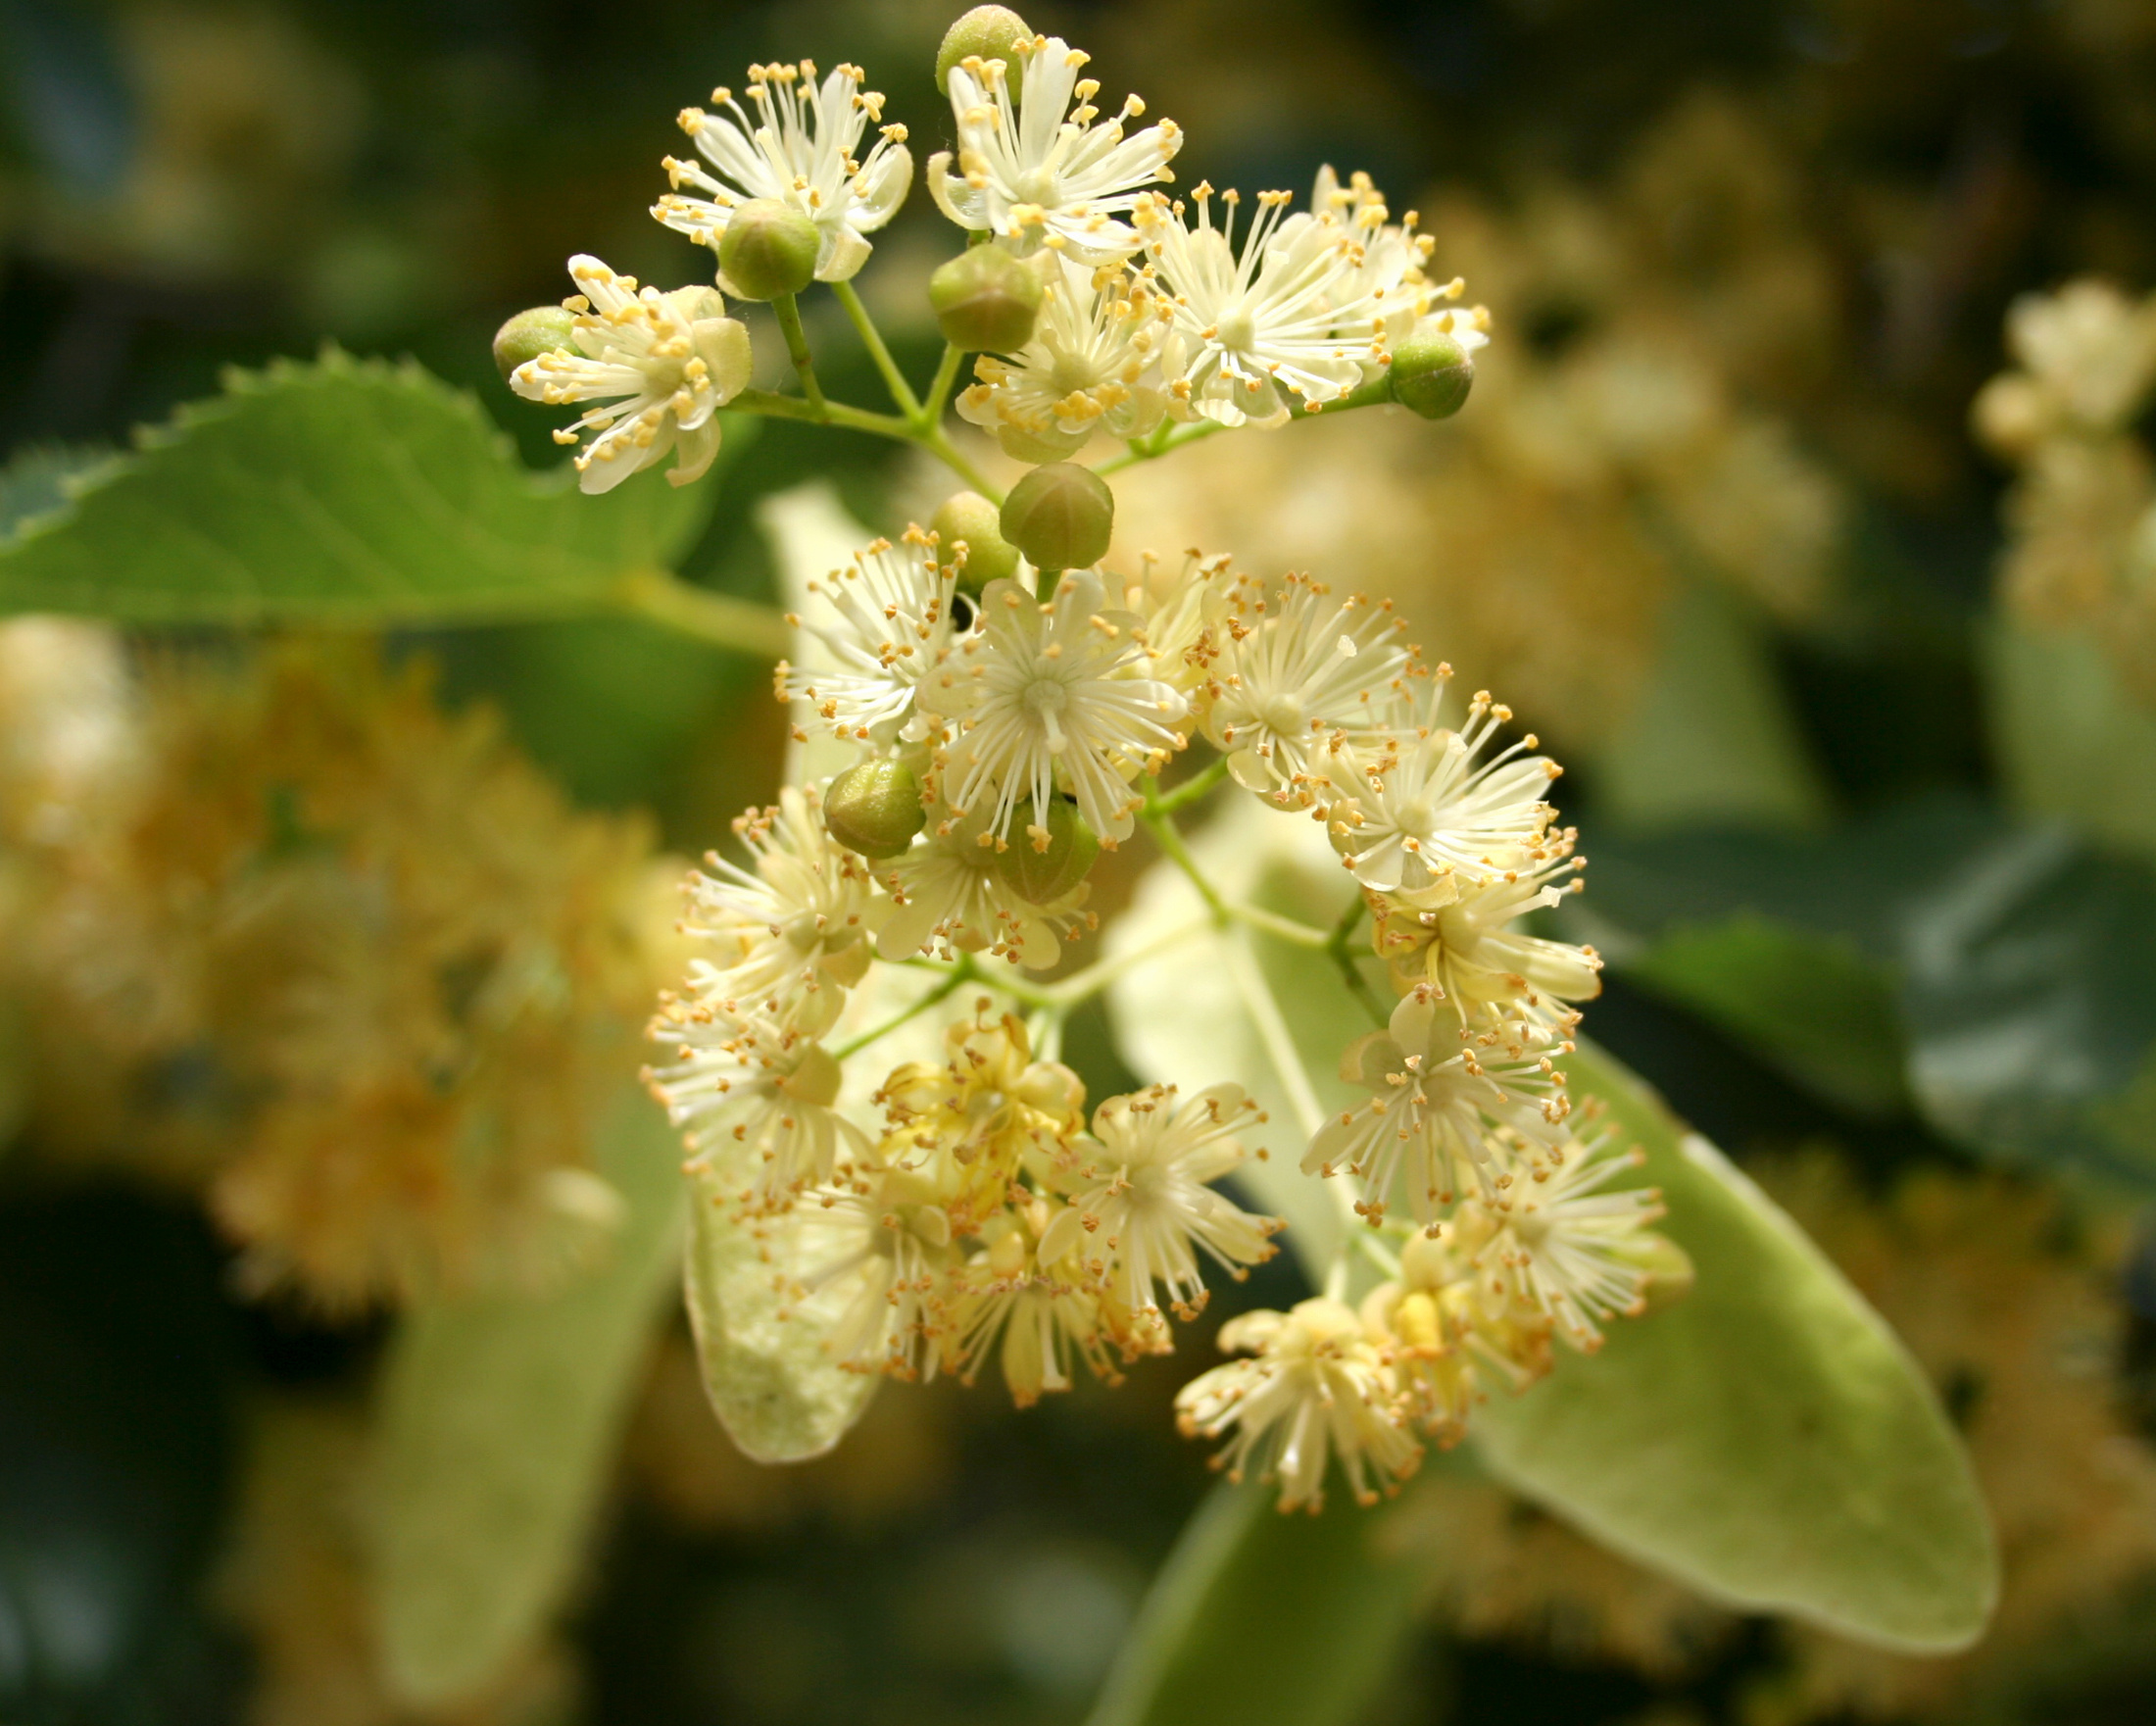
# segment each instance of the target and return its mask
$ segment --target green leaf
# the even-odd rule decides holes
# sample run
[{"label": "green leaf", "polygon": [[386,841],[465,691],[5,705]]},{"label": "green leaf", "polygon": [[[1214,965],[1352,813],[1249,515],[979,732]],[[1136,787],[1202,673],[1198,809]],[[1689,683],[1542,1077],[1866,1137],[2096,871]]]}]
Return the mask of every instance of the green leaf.
[{"label": "green leaf", "polygon": [[2052,1169],[2071,1168],[2148,1191],[2156,1178],[2156,872],[2136,862],[2090,857],[2060,827],[2014,832],[1965,857],[1938,889],[1912,907],[1904,921],[1903,1010],[1911,1038],[1911,1085],[1930,1118],[1944,1131],[1987,1153]]},{"label": "green leaf", "polygon": [[418,1706],[454,1701],[483,1687],[514,1653],[543,1630],[575,1573],[678,1253],[681,1213],[677,1144],[662,1115],[640,1091],[623,1091],[598,1142],[597,1167],[626,1201],[627,1218],[606,1265],[546,1298],[492,1297],[447,1302],[411,1313],[398,1331],[385,1364],[376,1418],[377,1499],[372,1595],[385,1671],[400,1697]]},{"label": "green leaf", "polygon": [[2042,629],[2002,618],[1988,629],[1983,658],[1993,744],[2008,792],[2030,814],[2066,820],[2099,843],[2156,858],[2156,714],[2130,696],[2101,644],[2085,631]]},{"label": "green leaf", "polygon": [[181,408],[168,426],[138,433],[136,450],[67,481],[65,509],[24,521],[0,548],[0,613],[72,613],[138,623],[235,625],[289,622],[381,625],[570,615],[606,605],[611,587],[624,574],[668,566],[699,532],[716,497],[711,482],[676,490],[657,474],[639,475],[603,497],[580,496],[566,468],[542,476],[522,468],[475,401],[414,366],[356,360],[331,349],[314,364],[278,361],[260,373],[228,372],[223,396]]},{"label": "green leaf", "polygon": [[1187,1525],[1152,1586],[1089,1720],[1097,1726],[1348,1726],[1394,1669],[1429,1572],[1397,1540],[1391,1516],[1363,1510],[1339,1494],[1319,1515],[1280,1515],[1271,1490],[1254,1484],[1217,1487]]},{"label": "green leaf", "polygon": [[1891,978],[1857,951],[1853,941],[1800,930],[1749,913],[1741,913],[1721,923],[1678,927],[1619,966],[1629,978],[1723,1026],[1771,1064],[1858,1115],[1886,1116],[1906,1106],[1905,1051]]},{"label": "green leaf", "polygon": [[1518,1399],[1495,1399],[1476,1411],[1474,1434],[1491,1471],[1603,1544],[1732,1606],[1789,1614],[1879,1646],[1927,1653],[1963,1648],[1980,1635],[1997,1599],[1997,1553],[1987,1515],[1964,1451],[1936,1396],[1898,1341],[1796,1225],[1701,1137],[1688,1133],[1647,1087],[1609,1057],[1587,1046],[1567,1062],[1577,1093],[1602,1099],[1621,1137],[1645,1151],[1647,1178],[1662,1189],[1670,1210],[1663,1228],[1692,1258],[1697,1283],[1682,1303],[1612,1330],[1598,1355],[1564,1358],[1551,1376]]},{"label": "green leaf", "polygon": [[685,1278],[688,1307],[707,1392],[727,1433],[748,1456],[764,1463],[804,1460],[830,1451],[860,1415],[882,1381],[878,1375],[844,1371],[831,1361],[825,1345],[843,1306],[839,1292],[794,1300],[780,1287],[772,1265],[800,1261],[787,1243],[801,1220],[793,1214],[744,1223],[708,1174],[691,1180],[692,1229]]}]

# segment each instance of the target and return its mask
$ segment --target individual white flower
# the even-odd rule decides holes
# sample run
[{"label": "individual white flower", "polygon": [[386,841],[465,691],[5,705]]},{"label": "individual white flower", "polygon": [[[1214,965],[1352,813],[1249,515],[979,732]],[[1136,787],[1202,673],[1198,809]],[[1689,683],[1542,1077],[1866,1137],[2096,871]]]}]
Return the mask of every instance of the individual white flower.
[{"label": "individual white flower", "polygon": [[1334,333],[1389,347],[1414,328],[1439,299],[1457,299],[1465,284],[1456,280],[1441,288],[1429,284],[1423,272],[1436,241],[1416,231],[1417,216],[1411,211],[1400,224],[1391,223],[1385,198],[1365,173],[1355,172],[1344,187],[1329,164],[1319,170],[1306,217],[1290,218],[1283,229],[1298,222],[1332,220],[1349,238],[1338,300],[1353,312],[1337,318]]},{"label": "individual white flower", "polygon": [[709,1169],[753,1206],[767,1206],[789,1199],[807,1184],[832,1178],[842,1148],[858,1156],[868,1150],[865,1136],[834,1110],[842,1084],[838,1061],[809,1037],[760,1013],[739,1017],[701,1011],[676,1000],[664,1003],[651,1035],[675,1049],[676,1062],[644,1077],[677,1128],[684,1129],[694,1167]]},{"label": "individual white flower", "polygon": [[[752,66],[747,94],[756,111],[753,119],[723,86],[710,97],[726,114],[685,108],[678,123],[715,173],[669,156],[663,161],[674,189],[652,209],[658,221],[716,250],[736,205],[754,199],[777,200],[796,209],[815,225],[820,239],[814,276],[823,281],[844,281],[857,273],[872,251],[867,236],[890,222],[909,189],[912,168],[904,125],[886,125],[864,161],[855,155],[867,124],[880,120],[884,96],[860,88],[864,74],[858,66],[840,65],[818,84],[814,64]],[[684,183],[710,195],[704,199],[680,195]]]},{"label": "individual white flower", "polygon": [[981,596],[982,628],[956,642],[940,670],[920,687],[921,705],[953,721],[958,731],[943,769],[943,795],[955,812],[989,811],[983,840],[1005,838],[1021,805],[1030,806],[1028,832],[1038,846],[1047,840],[1048,805],[1059,782],[1067,782],[1086,824],[1108,845],[1130,835],[1139,799],[1130,795],[1129,778],[1185,747],[1176,726],[1188,706],[1175,688],[1144,675],[1144,649],[1133,633],[1141,619],[1107,606],[1103,582],[1096,571],[1063,572],[1050,601],[1038,603],[1014,580],[992,581]]},{"label": "individual white flower", "polygon": [[1289,419],[1296,397],[1314,408],[1345,395],[1363,380],[1365,363],[1383,358],[1367,327],[1370,306],[1354,292],[1352,242],[1336,220],[1312,219],[1282,228],[1291,194],[1263,191],[1239,254],[1233,233],[1240,193],[1222,194],[1228,213],[1222,227],[1212,225],[1212,187],[1201,183],[1192,191],[1199,215],[1193,227],[1182,204],[1151,193],[1133,211],[1154,270],[1171,296],[1175,319],[1162,366],[1170,381],[1170,414],[1212,419],[1228,426],[1277,426]]},{"label": "individual white flower", "polygon": [[1544,794],[1561,769],[1533,751],[1539,741],[1530,733],[1484,762],[1477,760],[1512,713],[1478,691],[1457,730],[1436,723],[1444,668],[1424,721],[1410,732],[1330,754],[1318,769],[1329,834],[1346,866],[1367,887],[1384,893],[1423,893],[1456,867],[1478,878],[1496,872],[1541,837],[1551,813]]},{"label": "individual white flower", "polygon": [[1082,449],[1098,430],[1125,440],[1147,434],[1163,419],[1167,399],[1159,372],[1160,351],[1173,311],[1142,280],[1117,268],[1098,268],[1065,260],[1053,265],[1031,341],[1006,359],[985,354],[974,363],[977,382],[958,395],[959,416],[993,433],[1010,432],[1067,457]]},{"label": "individual white flower", "polygon": [[956,570],[937,564],[933,539],[910,527],[901,547],[879,538],[855,556],[849,566],[806,585],[820,605],[808,618],[790,613],[788,620],[823,645],[823,666],[803,667],[781,662],[775,669],[779,699],[808,701],[838,740],[885,746],[899,740],[917,741],[927,736],[928,720],[915,709],[915,687],[940,660],[952,636]]},{"label": "individual white flower", "polygon": [[1317,761],[1347,744],[1367,745],[1401,717],[1418,652],[1400,639],[1407,626],[1387,602],[1374,606],[1362,594],[1335,600],[1326,584],[1291,573],[1276,590],[1254,580],[1238,584],[1228,616],[1213,635],[1218,652],[1211,668],[1204,733],[1227,757],[1236,781],[1261,794],[1306,783]]},{"label": "individual white flower", "polygon": [[1073,1360],[1083,1361],[1100,1379],[1119,1383],[1102,1336],[1100,1302],[1076,1277],[1044,1265],[1035,1255],[1027,1220],[1008,1216],[987,1250],[970,1261],[960,1277],[953,1355],[955,1368],[969,1386],[1000,1339],[1000,1366],[1017,1407],[1031,1406],[1042,1395],[1070,1389]]},{"label": "individual white flower", "polygon": [[1099,82],[1076,75],[1089,57],[1056,37],[1038,37],[1017,47],[1023,73],[1019,97],[1012,97],[1004,62],[970,57],[950,71],[949,90],[957,131],[956,173],[951,173],[952,153],[940,152],[928,162],[929,192],[946,215],[964,229],[992,233],[1022,257],[1048,246],[1094,265],[1115,262],[1138,250],[1138,235],[1118,217],[1130,211],[1146,186],[1174,178],[1166,165],[1182,145],[1181,131],[1166,119],[1126,138],[1122,123],[1146,112],[1141,98],[1128,96],[1116,118],[1102,123],[1092,104]]},{"label": "individual white flower", "polygon": [[985,811],[960,817],[946,809],[931,818],[927,831],[900,859],[879,866],[878,878],[893,905],[876,937],[879,957],[896,962],[943,947],[1004,959],[1030,969],[1049,969],[1061,958],[1061,936],[1077,919],[1090,888],[1084,881],[1047,907],[1028,902],[996,868],[998,855],[1009,843],[990,835]]},{"label": "individual white flower", "polygon": [[1472,1406],[1485,1399],[1471,1344],[1478,1311],[1469,1282],[1473,1274],[1440,1239],[1418,1232],[1402,1245],[1399,1278],[1372,1289],[1359,1307],[1366,1331],[1382,1339],[1396,1384],[1413,1414],[1441,1447],[1448,1449],[1464,1436]]},{"label": "individual white flower", "polygon": [[949,1281],[955,1258],[951,1219],[924,1184],[903,1169],[859,1169],[835,1186],[808,1191],[799,1203],[798,1285],[804,1296],[823,1295],[840,1309],[826,1345],[834,1362],[848,1369],[911,1379],[934,1378],[954,1335]]},{"label": "individual white flower", "polygon": [[1376,1221],[1402,1189],[1413,1217],[1427,1228],[1436,1224],[1464,1189],[1487,1195],[1502,1193],[1514,1180],[1513,1159],[1494,1128],[1511,1127],[1521,1142],[1555,1143],[1571,1107],[1553,1056],[1570,1048],[1554,1034],[1508,1024],[1472,1036],[1446,1016],[1428,991],[1419,991],[1400,1002],[1388,1028],[1359,1037],[1342,1056],[1342,1079],[1374,1094],[1368,1105],[1341,1110],[1315,1132],[1300,1166],[1327,1177],[1343,1171],[1356,1178],[1364,1194],[1356,1208]]},{"label": "individual white flower", "polygon": [[673,452],[677,463],[667,477],[676,486],[694,481],[708,469],[721,442],[716,412],[748,386],[753,362],[746,325],[724,315],[723,300],[713,288],[693,286],[662,293],[616,273],[595,256],[579,255],[570,260],[570,273],[582,291],[564,302],[576,315],[570,335],[578,352],[554,351],[517,366],[509,381],[519,396],[548,404],[597,402],[572,425],[553,433],[558,444],[576,444],[585,430],[599,434],[573,459],[584,493],[602,493]]},{"label": "individual white flower", "polygon": [[829,837],[821,818],[819,798],[812,788],[787,787],[778,805],[736,817],[733,828],[753,856],[752,868],[746,870],[712,853],[705,859],[709,873],[693,873],[685,887],[689,910],[681,929],[705,950],[690,962],[689,1004],[699,1010],[733,1014],[760,1011],[813,1033],[827,1027],[843,1005],[843,990],[860,979],[871,960],[870,941],[887,907],[872,897],[867,866]]},{"label": "individual white flower", "polygon": [[1463,1026],[1522,1017],[1546,1025],[1569,1024],[1576,1016],[1567,1004],[1599,994],[1601,962],[1594,950],[1531,935],[1514,927],[1516,920],[1534,909],[1553,907],[1581,884],[1575,875],[1585,862],[1573,856],[1576,834],[1569,829],[1551,834],[1503,862],[1502,870],[1478,879],[1453,871],[1411,900],[1375,896],[1373,945],[1402,991],[1424,988]]},{"label": "individual white flower", "polygon": [[1422,1451],[1409,1432],[1382,1356],[1354,1311],[1336,1300],[1318,1298],[1301,1302],[1287,1313],[1260,1309],[1241,1315],[1222,1326],[1218,1341],[1223,1351],[1256,1350],[1256,1356],[1212,1369],[1184,1387],[1175,1400],[1179,1426],[1185,1435],[1212,1439],[1235,1427],[1235,1438],[1214,1461],[1239,1483],[1254,1463],[1262,1479],[1280,1482],[1282,1510],[1322,1508],[1327,1462],[1336,1452],[1358,1504],[1376,1503],[1371,1474],[1386,1489],[1414,1471]]},{"label": "individual white flower", "polygon": [[1592,1353],[1602,1345],[1599,1321],[1644,1311],[1650,1273],[1643,1255],[1652,1242],[1645,1231],[1666,1212],[1657,1189],[1606,1190],[1612,1181],[1644,1164],[1642,1153],[1611,1154],[1601,1146],[1573,1140],[1535,1159],[1535,1171],[1490,1204],[1487,1219],[1463,1216],[1462,1229],[1470,1235],[1489,1230],[1470,1260],[1486,1279],[1486,1291],[1500,1307],[1507,1299],[1518,1299],[1545,1313],[1574,1347]]},{"label": "individual white flower", "polygon": [[1152,552],[1141,553],[1137,573],[1105,576],[1112,598],[1141,620],[1133,632],[1143,651],[1148,675],[1176,689],[1192,706],[1193,715],[1200,713],[1207,698],[1208,667],[1214,655],[1213,629],[1224,616],[1231,566],[1226,554],[1209,557],[1192,548],[1169,568]]},{"label": "individual white flower", "polygon": [[1209,1185],[1241,1164],[1247,1155],[1238,1133],[1262,1118],[1239,1086],[1224,1083],[1180,1101],[1173,1086],[1154,1085],[1135,1094],[1105,1100],[1094,1112],[1095,1145],[1080,1145],[1081,1167],[1070,1178],[1067,1208],[1057,1214],[1042,1238],[1041,1255],[1053,1262],[1074,1255],[1123,1307],[1157,1307],[1156,1286],[1182,1318],[1193,1318],[1207,1299],[1194,1247],[1201,1248],[1238,1280],[1276,1252],[1268,1239],[1281,1225],[1274,1219],[1246,1212]]}]

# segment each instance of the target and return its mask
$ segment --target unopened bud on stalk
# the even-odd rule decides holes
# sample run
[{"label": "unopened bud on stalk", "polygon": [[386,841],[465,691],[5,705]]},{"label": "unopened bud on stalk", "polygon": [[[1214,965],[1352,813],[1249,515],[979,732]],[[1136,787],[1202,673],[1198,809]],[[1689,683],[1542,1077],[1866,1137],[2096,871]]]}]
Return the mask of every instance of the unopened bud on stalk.
[{"label": "unopened bud on stalk", "polygon": [[1005,883],[1031,904],[1049,905],[1067,894],[1085,879],[1101,851],[1099,839],[1081,817],[1073,804],[1057,796],[1050,801],[1046,827],[1029,825],[1023,834],[1013,833],[1008,848],[998,855],[994,867]]},{"label": "unopened bud on stalk", "polygon": [[1090,567],[1106,553],[1112,533],[1114,509],[1112,494],[1104,481],[1090,470],[1069,462],[1055,462],[1032,469],[1011,489],[999,516],[1003,536],[1040,569],[1050,571]]},{"label": "unopened bud on stalk", "polygon": [[966,12],[950,26],[939,49],[936,64],[936,79],[939,90],[948,94],[950,71],[969,57],[1004,61],[1005,68],[1005,82],[1014,102],[1019,98],[1023,64],[1015,49],[1019,44],[1033,40],[1034,30],[1012,10],[999,5],[983,5]]},{"label": "unopened bud on stalk", "polygon": [[955,347],[967,351],[1011,354],[1024,346],[1033,335],[1043,295],[1043,280],[1032,269],[997,245],[976,246],[947,261],[931,274],[928,291],[943,336]]},{"label": "unopened bud on stalk", "polygon": [[861,762],[834,778],[824,795],[823,810],[826,830],[843,846],[874,861],[901,855],[926,822],[919,782],[912,770],[900,761],[884,759]]},{"label": "unopened bud on stalk", "polygon": [[1458,341],[1449,335],[1434,331],[1411,334],[1395,347],[1389,373],[1393,398],[1426,419],[1442,419],[1457,413],[1467,400],[1475,374],[1472,359]]},{"label": "unopened bud on stalk", "polygon": [[493,341],[493,357],[506,381],[517,368],[548,353],[573,349],[574,315],[561,306],[536,307],[516,314],[502,324]]},{"label": "unopened bud on stalk", "polygon": [[719,241],[719,265],[726,283],[738,297],[766,302],[801,292],[812,281],[819,249],[819,235],[809,219],[786,203],[771,199],[753,199],[734,207]]},{"label": "unopened bud on stalk", "polygon": [[968,490],[956,493],[939,507],[930,524],[938,539],[940,559],[947,563],[955,561],[955,547],[962,543],[966,555],[957,574],[958,590],[975,595],[990,581],[1016,575],[1019,554],[1001,533],[998,507],[978,493]]}]

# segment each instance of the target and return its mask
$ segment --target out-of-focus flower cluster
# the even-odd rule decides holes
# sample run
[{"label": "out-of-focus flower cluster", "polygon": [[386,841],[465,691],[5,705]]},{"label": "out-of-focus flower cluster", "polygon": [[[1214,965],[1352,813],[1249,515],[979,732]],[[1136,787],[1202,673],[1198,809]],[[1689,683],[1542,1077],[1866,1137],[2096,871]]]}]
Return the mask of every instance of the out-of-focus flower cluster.
[{"label": "out-of-focus flower cluster", "polygon": [[209,1208],[243,1249],[247,1280],[341,1308],[474,1286],[543,1284],[605,1243],[620,1200],[585,1163],[590,1126],[626,1070],[645,993],[670,962],[663,876],[642,821],[575,815],[481,712],[444,715],[418,664],[393,668],[363,643],[286,644],[231,661],[175,654],[134,666],[109,631],[33,619],[0,632],[0,701],[9,739],[0,790],[11,928],[8,964],[23,1011],[38,1141],[80,1157],[122,1159],[206,1186]]},{"label": "out-of-focus flower cluster", "polygon": [[2040,626],[2080,626],[2099,642],[2142,703],[2156,707],[2156,466],[2135,425],[2156,387],[2156,294],[2135,302],[2109,282],[2086,279],[2016,301],[2007,321],[2007,343],[2016,368],[1991,380],[1975,404],[1975,423],[1986,443],[2019,470],[2007,507],[2010,541],[2001,572],[2002,597],[2020,616]]}]

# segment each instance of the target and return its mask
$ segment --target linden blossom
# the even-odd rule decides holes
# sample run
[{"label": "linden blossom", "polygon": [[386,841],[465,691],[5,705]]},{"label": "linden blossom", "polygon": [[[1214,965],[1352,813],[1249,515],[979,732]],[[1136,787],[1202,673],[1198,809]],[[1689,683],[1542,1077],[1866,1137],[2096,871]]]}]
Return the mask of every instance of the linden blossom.
[{"label": "linden blossom", "polygon": [[[1153,193],[1182,138],[1167,121],[1126,137],[1138,99],[1102,122],[1081,54],[995,8],[962,23],[943,60],[959,148],[928,168],[937,205],[1013,270],[1044,285],[1036,318],[1000,324],[1016,352],[981,355],[956,410],[1036,468],[1006,502],[943,428],[963,354],[956,346],[917,395],[846,282],[904,195],[911,165],[894,125],[862,162],[852,153],[882,106],[856,68],[758,67],[744,108],[682,117],[713,172],[679,162],[660,220],[710,244],[750,199],[780,201],[815,225],[816,263],[886,382],[891,414],[827,399],[793,293],[771,299],[801,393],[748,391],[747,337],[710,288],[659,295],[579,258],[591,303],[512,321],[502,339],[522,394],[601,404],[577,425],[600,434],[578,464],[610,483],[676,447],[690,475],[710,458],[719,405],[916,442],[968,485],[935,514],[950,538],[912,526],[809,582],[775,691],[812,711],[794,735],[836,759],[735,825],[745,857],[690,877],[687,986],[662,998],[651,1034],[673,1058],[651,1076],[727,1225],[755,1233],[782,1297],[831,1314],[827,1367],[910,1378],[977,1375],[993,1356],[1019,1405],[1173,1346],[1172,1324],[1206,1303],[1206,1260],[1236,1279],[1273,1255],[1277,1224],[1220,1194],[1264,1121],[1233,1084],[1186,1096],[1167,1083],[1098,1104],[1056,1057],[1065,1016],[1148,952],[1230,922],[1332,956],[1346,990],[1386,1023],[1346,1050],[1343,1071],[1371,1101],[1327,1118],[1255,962],[1237,980],[1302,1125],[1301,1166],[1360,1220],[1318,1298],[1223,1328],[1234,1360],[1195,1379],[1177,1401],[1185,1431],[1226,1441],[1222,1464],[1277,1480],[1283,1507],[1318,1506],[1333,1459],[1366,1502],[1460,1433],[1485,1377],[1519,1387],[1551,1368],[1555,1334],[1581,1349],[1686,1275],[1625,1156],[1575,1137],[1559,1059],[1599,977],[1593,952],[1523,932],[1520,919],[1577,887],[1578,858],[1545,798],[1558,770],[1486,693],[1449,715],[1445,684],[1388,609],[1305,575],[1260,580],[1201,553],[1119,560],[1106,474],[1216,432],[1397,399],[1428,419],[1460,407],[1487,321],[1425,275],[1434,240],[1392,217],[1368,176],[1319,172],[1307,210],[1270,192],[1239,236],[1236,195],[1196,188],[1190,208]],[[1330,930],[1223,896],[1179,833],[1178,813],[1231,786],[1271,810],[1319,818],[1355,890]],[[1203,912],[1150,946],[1043,982],[1066,944],[1097,928],[1087,873],[1143,819],[1164,862],[1196,882]],[[653,573],[632,595],[649,616],[739,646],[735,602]],[[1355,1310],[1345,1303],[1349,1251],[1376,1259],[1388,1278]],[[1198,736],[1220,756],[1162,792],[1156,777]],[[792,248],[760,285],[798,281],[809,248],[791,214]],[[1062,461],[1105,430],[1129,452],[1090,469]],[[1365,915],[1380,971],[1358,969],[1349,946]],[[975,551],[999,567],[974,598],[963,566]]]}]

